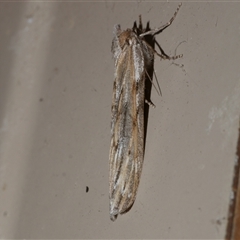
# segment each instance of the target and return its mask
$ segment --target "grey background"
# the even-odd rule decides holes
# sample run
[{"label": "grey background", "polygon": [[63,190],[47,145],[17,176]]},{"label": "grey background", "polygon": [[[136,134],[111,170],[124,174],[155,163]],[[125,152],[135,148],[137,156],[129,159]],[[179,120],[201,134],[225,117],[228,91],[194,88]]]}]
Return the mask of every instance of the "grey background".
[{"label": "grey background", "polygon": [[[233,3],[184,2],[173,24],[156,38],[168,55],[183,54],[183,58],[173,61],[155,60],[155,70],[163,94],[161,98],[152,88],[152,100],[156,106],[155,110],[150,108],[144,166],[136,202],[130,212],[121,216],[114,223],[109,220],[108,179],[108,156],[110,144],[110,112],[112,93],[114,66],[110,51],[113,26],[118,23],[125,29],[131,27],[141,13],[144,25],[149,21],[152,28],[160,26],[170,20],[178,6],[178,2],[146,2],[142,1],[122,2],[104,1],[106,2],[42,2],[0,3],[0,154],[0,238],[134,238],[197,239],[201,238],[224,239],[227,220],[227,212],[231,194],[231,185],[235,156],[238,130],[240,104],[240,76],[239,72],[240,52],[240,4]],[[88,185],[89,192],[85,193]]]}]

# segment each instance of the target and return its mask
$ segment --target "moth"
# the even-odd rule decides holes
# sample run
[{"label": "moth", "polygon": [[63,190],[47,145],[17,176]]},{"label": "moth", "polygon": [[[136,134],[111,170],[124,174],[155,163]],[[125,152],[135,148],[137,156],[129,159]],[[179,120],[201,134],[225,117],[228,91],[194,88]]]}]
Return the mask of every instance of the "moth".
[{"label": "moth", "polygon": [[168,57],[160,47],[161,54],[156,51],[146,40],[146,36],[150,35],[155,42],[155,35],[161,32],[166,28],[171,25],[177,14],[181,5],[180,4],[170,21],[159,28],[153,29],[143,29],[142,25],[141,16],[139,16],[139,27],[135,22],[132,29],[122,31],[120,25],[114,25],[114,36],[111,49],[115,64],[115,70],[111,114],[111,143],[109,157],[109,165],[110,170],[109,177],[110,220],[114,221],[119,214],[123,214],[130,210],[135,200],[140,180],[143,165],[144,153],[144,106],[145,102],[149,103],[145,98],[145,81],[149,75],[147,71],[153,63],[155,53],[163,59],[176,59],[182,56]]}]

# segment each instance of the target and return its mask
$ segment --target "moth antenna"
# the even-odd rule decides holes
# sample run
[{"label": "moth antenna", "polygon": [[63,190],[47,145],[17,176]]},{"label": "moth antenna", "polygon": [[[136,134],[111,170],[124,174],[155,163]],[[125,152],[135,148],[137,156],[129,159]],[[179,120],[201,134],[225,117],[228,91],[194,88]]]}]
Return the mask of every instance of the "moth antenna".
[{"label": "moth antenna", "polygon": [[156,28],[141,34],[140,37],[142,37],[146,35],[155,35],[161,32],[165,29],[170,26],[176,17],[177,14],[182,4],[181,2],[178,6],[178,7],[173,16],[170,20],[169,22],[158,28]]}]

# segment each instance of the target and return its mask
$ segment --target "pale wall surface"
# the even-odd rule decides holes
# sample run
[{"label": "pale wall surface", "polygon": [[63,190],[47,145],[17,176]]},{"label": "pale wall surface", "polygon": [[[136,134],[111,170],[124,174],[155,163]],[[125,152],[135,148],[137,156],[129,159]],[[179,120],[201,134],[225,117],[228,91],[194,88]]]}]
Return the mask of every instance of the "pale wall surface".
[{"label": "pale wall surface", "polygon": [[[174,239],[183,238],[196,239],[203,238],[220,239],[224,238],[237,139],[240,105],[240,19],[238,3],[184,3],[172,26],[156,37],[166,53],[171,55],[184,53],[183,58],[174,62],[180,66],[156,58],[155,70],[163,94],[161,98],[152,88],[152,99],[157,109],[150,109],[144,167],[137,199],[130,212],[118,218],[114,223],[110,221],[108,209],[108,157],[110,142],[110,112],[112,93],[114,66],[110,51],[113,25],[120,23],[123,29],[131,27],[141,13],[144,23],[150,21],[150,27],[157,27],[169,20],[177,7],[178,3],[154,2],[107,2],[32,3],[0,3],[0,30],[1,34],[0,47],[0,182],[1,186],[0,203],[0,238],[157,238]],[[88,185],[89,192],[85,193]]]}]

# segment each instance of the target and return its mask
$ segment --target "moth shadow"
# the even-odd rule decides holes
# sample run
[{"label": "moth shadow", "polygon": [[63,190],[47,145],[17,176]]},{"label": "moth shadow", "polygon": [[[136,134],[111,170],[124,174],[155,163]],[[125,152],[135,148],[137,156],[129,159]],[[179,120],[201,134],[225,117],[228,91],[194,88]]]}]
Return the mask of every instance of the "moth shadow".
[{"label": "moth shadow", "polygon": [[[147,66],[147,69],[145,69],[145,98],[147,101],[148,102],[152,103],[151,100],[151,95],[153,78],[154,68],[154,56],[150,64],[150,65]],[[150,26],[150,22],[148,21],[146,25],[146,28],[143,28],[141,18],[141,14],[139,17],[139,24],[137,27],[137,22],[135,21],[133,26],[133,30],[138,36],[143,33],[147,32],[151,30]],[[145,156],[145,151],[147,132],[148,123],[149,111],[149,104],[145,102],[144,105],[144,151],[143,151]],[[156,44],[155,36],[153,35],[145,35],[142,40],[146,42],[152,49],[155,49],[155,42]],[[157,45],[160,50],[160,51],[164,53],[160,45],[157,42]],[[130,207],[129,211],[131,209]]]},{"label": "moth shadow", "polygon": [[[145,98],[147,101],[151,103],[152,102],[151,99],[152,85],[154,69],[154,57],[151,62],[151,63],[146,70],[147,73],[145,73]],[[147,132],[148,123],[149,113],[149,109],[150,105],[149,104],[145,102],[144,109],[144,154],[145,156],[145,151]],[[155,45],[155,41],[153,36],[148,35],[145,37],[145,41],[154,49]],[[147,25],[148,27],[149,25],[149,21]]]}]

